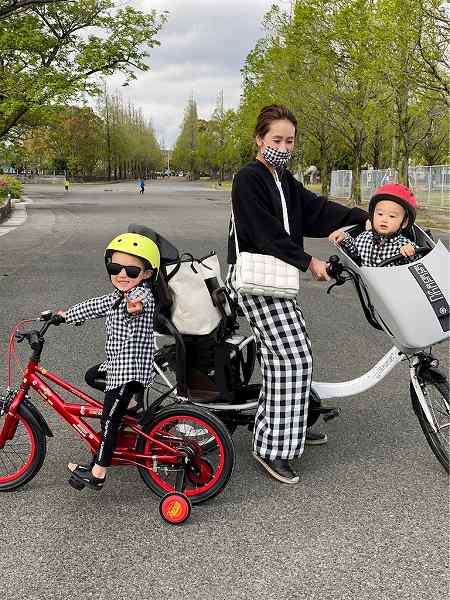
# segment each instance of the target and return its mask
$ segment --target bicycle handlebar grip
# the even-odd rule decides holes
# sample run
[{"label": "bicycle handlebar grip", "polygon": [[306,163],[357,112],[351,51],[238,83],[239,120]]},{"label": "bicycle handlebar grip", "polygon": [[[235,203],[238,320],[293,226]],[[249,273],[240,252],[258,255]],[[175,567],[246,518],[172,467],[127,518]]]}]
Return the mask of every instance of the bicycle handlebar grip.
[{"label": "bicycle handlebar grip", "polygon": [[329,257],[328,261],[329,265],[326,270],[329,276],[335,279],[337,279],[339,276],[342,270],[342,266],[340,262],[339,256],[335,255],[333,255]]},{"label": "bicycle handlebar grip", "polygon": [[[400,253],[397,254],[392,256],[380,262],[377,266],[379,267],[383,267],[387,266],[396,261],[401,260],[406,258]],[[419,246],[421,247],[416,247],[415,252],[415,256],[423,254],[430,251],[432,249],[426,246]]]}]

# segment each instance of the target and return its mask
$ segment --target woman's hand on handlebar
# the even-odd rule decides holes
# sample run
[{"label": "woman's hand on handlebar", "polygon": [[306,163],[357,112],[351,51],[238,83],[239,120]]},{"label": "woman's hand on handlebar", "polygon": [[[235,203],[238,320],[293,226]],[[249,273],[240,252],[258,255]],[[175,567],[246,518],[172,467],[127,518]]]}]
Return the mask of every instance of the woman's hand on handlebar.
[{"label": "woman's hand on handlebar", "polygon": [[330,277],[327,272],[328,263],[319,259],[312,257],[308,268],[312,274],[314,279],[320,281],[330,281]]}]

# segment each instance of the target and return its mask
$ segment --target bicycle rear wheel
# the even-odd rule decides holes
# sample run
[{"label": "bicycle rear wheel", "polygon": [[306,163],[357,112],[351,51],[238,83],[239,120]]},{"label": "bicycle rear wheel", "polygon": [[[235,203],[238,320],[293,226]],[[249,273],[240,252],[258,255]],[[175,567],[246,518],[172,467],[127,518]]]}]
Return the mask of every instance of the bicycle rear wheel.
[{"label": "bicycle rear wheel", "polygon": [[[7,441],[0,451],[0,492],[15,490],[29,481],[38,473],[44,461],[46,453],[46,436],[31,412],[22,404],[19,409],[19,421],[16,430],[12,439]],[[5,415],[0,417],[0,430],[4,427]]]},{"label": "bicycle rear wheel", "polygon": [[[139,436],[136,446],[137,451],[148,456],[143,462],[144,466],[139,468],[140,475],[146,485],[160,497],[172,492],[182,492],[194,504],[198,504],[214,497],[223,490],[230,478],[233,470],[235,457],[233,444],[230,435],[222,422],[209,412],[190,405],[182,405],[163,409],[157,413],[151,422],[143,425],[142,429],[152,440]],[[167,458],[168,452],[161,449],[157,441],[174,450],[184,451],[189,460],[187,467],[183,456]],[[177,489],[177,481],[183,469],[185,473],[183,490]],[[204,440],[208,441],[206,449],[204,446]]]},{"label": "bicycle rear wheel", "polygon": [[419,382],[421,386],[426,403],[433,419],[436,430],[435,432],[433,428],[429,422],[419,401],[416,391],[411,383],[410,387],[412,404],[424,434],[431,449],[446,471],[449,472],[450,443],[450,415],[449,392],[449,383],[446,377],[437,371],[429,370],[419,375]]}]

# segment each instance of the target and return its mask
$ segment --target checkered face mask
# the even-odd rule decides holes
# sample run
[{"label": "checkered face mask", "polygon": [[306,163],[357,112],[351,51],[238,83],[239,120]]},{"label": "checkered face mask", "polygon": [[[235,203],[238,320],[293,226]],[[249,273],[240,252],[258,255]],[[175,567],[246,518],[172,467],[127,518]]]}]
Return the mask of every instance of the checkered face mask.
[{"label": "checkered face mask", "polygon": [[292,153],[288,151],[283,152],[275,148],[266,145],[262,154],[263,157],[267,163],[274,167],[285,167],[288,162],[292,157]]}]

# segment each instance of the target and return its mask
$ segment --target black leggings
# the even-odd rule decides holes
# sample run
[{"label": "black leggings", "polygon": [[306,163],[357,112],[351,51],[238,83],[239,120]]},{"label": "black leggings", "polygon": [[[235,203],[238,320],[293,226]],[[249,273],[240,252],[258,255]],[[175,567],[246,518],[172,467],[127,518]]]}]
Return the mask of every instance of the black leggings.
[{"label": "black leggings", "polygon": [[[134,381],[125,384],[119,387],[105,392],[102,416],[101,419],[101,430],[102,434],[95,461],[99,466],[107,467],[111,465],[113,451],[116,445],[117,433],[130,400],[134,394],[142,389],[142,384]],[[85,379],[88,384],[97,389],[101,388],[99,382],[106,380],[106,373],[98,369],[99,364],[86,371]]]}]

